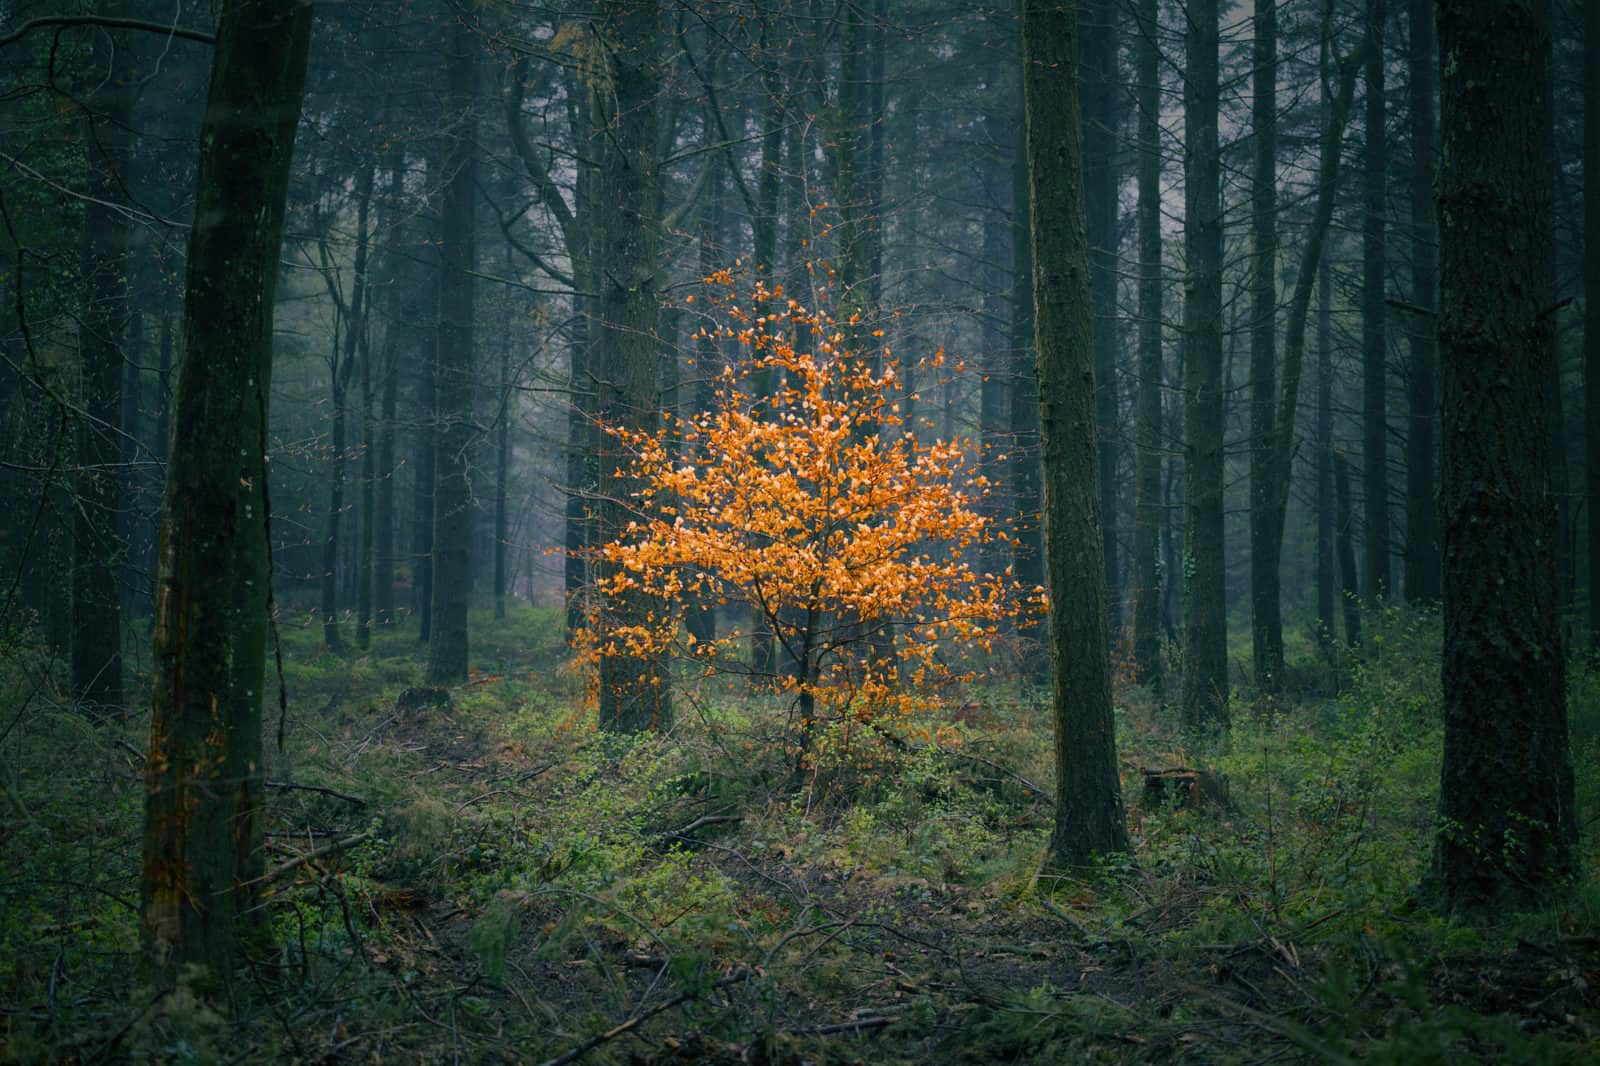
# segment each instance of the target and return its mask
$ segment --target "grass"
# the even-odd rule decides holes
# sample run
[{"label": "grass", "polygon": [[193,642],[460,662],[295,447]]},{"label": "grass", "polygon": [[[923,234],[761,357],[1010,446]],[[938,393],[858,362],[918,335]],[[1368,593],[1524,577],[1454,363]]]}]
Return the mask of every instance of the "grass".
[{"label": "grass", "polygon": [[[516,607],[504,622],[473,614],[475,676],[444,707],[397,714],[395,699],[422,676],[414,634],[380,630],[368,652],[324,653],[316,626],[283,627],[290,744],[268,769],[271,779],[330,790],[271,789],[268,845],[273,863],[364,833],[362,843],[296,867],[269,895],[276,947],[241,975],[228,1018],[183,989],[160,998],[141,986],[136,960],[142,718],[95,728],[60,699],[60,665],[35,646],[0,661],[0,691],[15,715],[0,744],[6,830],[0,842],[0,1058],[19,1061],[543,1061],[583,1047],[588,1061],[949,1062],[1585,1062],[1600,1052],[1600,890],[1591,874],[1539,908],[1467,924],[1433,915],[1415,899],[1431,845],[1441,739],[1436,618],[1393,608],[1368,620],[1368,657],[1328,666],[1308,640],[1289,642],[1300,696],[1269,702],[1236,692],[1234,729],[1216,749],[1192,746],[1150,692],[1119,685],[1117,718],[1133,852],[1070,882],[1035,877],[1052,819],[1049,721],[1040,694],[1001,676],[970,684],[904,727],[899,742],[838,733],[815,779],[795,789],[782,706],[730,679],[686,682],[673,735],[624,739],[595,734],[581,679],[565,667],[558,614]],[[1600,804],[1600,671],[1574,664],[1569,705],[1581,812]],[[1228,781],[1227,807],[1200,811],[1141,802],[1140,768],[1200,764]],[[1581,840],[1585,871],[1600,861],[1592,820]]]}]

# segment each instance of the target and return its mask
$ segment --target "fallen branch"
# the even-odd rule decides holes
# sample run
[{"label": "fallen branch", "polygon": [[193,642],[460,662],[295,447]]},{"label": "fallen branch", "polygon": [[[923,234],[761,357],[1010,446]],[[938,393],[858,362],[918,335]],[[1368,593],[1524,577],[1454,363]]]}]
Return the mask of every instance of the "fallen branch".
[{"label": "fallen branch", "polygon": [[697,818],[692,822],[677,830],[660,834],[667,837],[682,838],[693,831],[708,825],[730,823],[736,823],[742,821],[742,815],[705,815]]},{"label": "fallen branch", "polygon": [[371,835],[370,831],[363,832],[335,841],[286,861],[255,880],[250,884],[268,884],[307,864],[353,847],[367,840]]},{"label": "fallen branch", "polygon": [[330,788],[320,786],[290,782],[274,781],[269,781],[265,783],[268,788],[319,793],[348,802],[364,808],[369,802],[363,798],[339,792]]},{"label": "fallen branch", "polygon": [[716,990],[749,979],[753,971],[742,969],[712,984],[708,989],[685,991],[649,1010],[635,1015],[614,1027],[590,1038],[561,1055],[545,1061],[541,1066],[561,1066],[576,1061],[599,1046],[631,1031],[652,1018],[687,1002],[697,999],[706,991]]}]

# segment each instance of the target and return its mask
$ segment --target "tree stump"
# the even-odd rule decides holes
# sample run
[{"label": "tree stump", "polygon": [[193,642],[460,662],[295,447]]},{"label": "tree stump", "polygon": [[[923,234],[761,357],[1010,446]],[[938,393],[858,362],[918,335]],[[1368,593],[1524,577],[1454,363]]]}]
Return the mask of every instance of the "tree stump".
[{"label": "tree stump", "polygon": [[1145,807],[1169,806],[1180,809],[1226,811],[1232,807],[1226,778],[1212,772],[1186,767],[1175,767],[1162,769],[1143,769],[1143,794]]}]

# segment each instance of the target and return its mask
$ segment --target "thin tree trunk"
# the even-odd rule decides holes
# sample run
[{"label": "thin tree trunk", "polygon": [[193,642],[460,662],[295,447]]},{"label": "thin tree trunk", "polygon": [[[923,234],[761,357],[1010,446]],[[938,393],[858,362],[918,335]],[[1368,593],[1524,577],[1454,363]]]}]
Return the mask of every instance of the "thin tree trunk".
[{"label": "thin tree trunk", "polygon": [[395,463],[395,440],[398,411],[399,375],[398,354],[402,340],[414,328],[411,293],[409,287],[410,272],[405,269],[406,258],[397,252],[403,231],[399,222],[403,209],[405,166],[405,148],[397,144],[388,160],[389,186],[386,201],[389,235],[393,245],[389,275],[393,293],[383,347],[381,415],[378,428],[376,466],[379,478],[374,506],[373,579],[374,611],[378,627],[389,627],[398,623],[395,599],[396,536],[395,513],[397,471]]},{"label": "thin tree trunk", "polygon": [[1439,533],[1434,476],[1438,406],[1436,383],[1438,373],[1435,317],[1429,313],[1436,307],[1438,240],[1434,195],[1434,157],[1437,141],[1433,102],[1436,88],[1434,0],[1410,0],[1410,80],[1409,97],[1412,150],[1411,193],[1411,302],[1420,312],[1408,316],[1409,362],[1407,374],[1408,428],[1406,444],[1407,512],[1404,583],[1404,597],[1412,603],[1435,603],[1440,595]]},{"label": "thin tree trunk", "polygon": [[1121,589],[1119,551],[1119,448],[1118,439],[1120,335],[1117,307],[1120,187],[1118,129],[1123,92],[1118,65],[1117,0],[1080,0],[1082,57],[1080,71],[1083,111],[1084,186],[1090,277],[1090,297],[1094,318],[1094,343],[1099,451],[1100,511],[1103,524],[1103,550],[1109,631],[1115,635],[1121,628]]},{"label": "thin tree trunk", "polygon": [[292,148],[301,104],[311,24],[311,4],[261,0],[226,0],[219,19],[196,184],[195,223],[189,234],[184,323],[184,347],[163,523],[143,849],[141,926],[147,957],[167,983],[187,966],[207,967],[224,982],[230,979],[237,947],[266,917],[254,900],[262,866],[259,811],[264,774],[261,708],[271,600],[268,549],[266,423],[272,355],[272,320]]},{"label": "thin tree trunk", "polygon": [[1442,670],[1445,730],[1433,881],[1442,903],[1451,908],[1480,908],[1508,900],[1536,901],[1570,872],[1577,835],[1554,547],[1557,510],[1551,491],[1547,390],[1554,356],[1553,285],[1550,29],[1547,5],[1445,0],[1437,9],[1441,57],[1440,282],[1439,330],[1442,407],[1441,523],[1443,531],[1444,642]]},{"label": "thin tree trunk", "polygon": [[434,455],[431,615],[432,626],[426,675],[431,685],[462,683],[468,676],[468,603],[470,587],[469,555],[471,534],[472,502],[468,472],[469,452],[474,438],[474,288],[471,274],[476,265],[475,208],[477,193],[476,105],[478,29],[456,15],[450,44],[448,105],[460,115],[449,149],[442,229],[439,322],[435,371],[438,426]]},{"label": "thin tree trunk", "polygon": [[1085,867],[1096,857],[1127,850],[1128,842],[1117,765],[1107,641],[1106,591],[1099,489],[1084,472],[1098,470],[1093,324],[1089,300],[1089,249],[1085,228],[1082,140],[1079,127],[1074,10],[1046,0],[1024,0],[1022,35],[1027,152],[1032,224],[1041,440],[1045,476],[1043,519],[1050,585],[1048,628],[1052,665],[1056,776],[1056,816],[1047,861],[1057,868]]},{"label": "thin tree trunk", "polygon": [[[88,714],[95,717],[123,714],[121,578],[128,550],[118,528],[124,508],[124,478],[120,471],[124,361],[123,346],[128,330],[129,308],[127,279],[131,222],[121,207],[131,159],[129,138],[134,72],[129,42],[102,30],[93,35],[93,63],[102,80],[87,103],[87,182],[82,251],[83,306],[79,331],[80,380],[79,399],[85,416],[77,421],[77,505],[72,510],[71,626],[70,657],[73,695]],[[121,2],[101,3],[101,13],[121,14]]]},{"label": "thin tree trunk", "polygon": [[1584,26],[1584,264],[1585,321],[1584,336],[1585,381],[1585,422],[1587,457],[1590,650],[1600,651],[1600,3],[1585,3]]},{"label": "thin tree trunk", "polygon": [[1342,452],[1336,450],[1333,454],[1334,476],[1338,505],[1337,551],[1341,582],[1346,644],[1352,651],[1359,651],[1362,645],[1360,592],[1353,532],[1354,520],[1349,482],[1348,463]]},{"label": "thin tree trunk", "polygon": [[[1025,129],[1016,143],[1012,167],[1012,193],[1011,350],[1014,363],[1011,413],[1014,436],[1011,473],[1015,514],[1015,575],[1023,590],[1043,589],[1045,581],[1039,440],[1039,385],[1035,358],[1032,229],[1026,136]],[[1019,619],[1018,634],[1021,639],[1024,671],[1036,684],[1044,681],[1050,673],[1049,654],[1041,654],[1046,637],[1043,617],[1031,611]]]},{"label": "thin tree trunk", "polygon": [[1374,599],[1386,599],[1390,590],[1390,540],[1388,507],[1387,344],[1385,290],[1387,152],[1384,53],[1386,0],[1367,0],[1366,90],[1364,180],[1362,308],[1363,392],[1363,474],[1367,594]]},{"label": "thin tree trunk", "polygon": [[1185,318],[1186,540],[1184,566],[1187,589],[1184,624],[1185,664],[1181,716],[1187,729],[1225,728],[1228,721],[1229,684],[1227,654],[1223,495],[1224,393],[1222,374],[1222,230],[1218,136],[1218,98],[1219,9],[1217,0],[1195,0],[1188,8],[1185,90],[1185,243],[1186,247]]},{"label": "thin tree trunk", "polygon": [[1159,694],[1166,688],[1161,649],[1163,631],[1159,541],[1165,518],[1162,496],[1162,396],[1163,374],[1162,329],[1163,299],[1161,209],[1160,84],[1158,34],[1159,0],[1139,0],[1136,15],[1136,89],[1138,110],[1137,217],[1139,254],[1138,301],[1138,377],[1136,399],[1136,502],[1134,556],[1134,657],[1136,677]]},{"label": "thin tree trunk", "polygon": [[339,309],[345,326],[342,354],[336,343],[331,366],[332,387],[331,474],[323,543],[321,586],[321,609],[325,646],[336,652],[344,650],[338,615],[338,577],[348,449],[348,392],[358,359],[365,327],[368,245],[367,225],[376,163],[365,164],[357,177],[357,230],[352,294],[347,307],[343,304],[334,276],[325,259],[324,272],[327,286]]},{"label": "thin tree trunk", "polygon": [[1316,434],[1316,583],[1318,638],[1331,645],[1335,635],[1334,550],[1334,505],[1332,423],[1332,392],[1333,382],[1331,316],[1332,288],[1328,258],[1325,253],[1318,267]]},{"label": "thin tree trunk", "polygon": [[1250,333],[1251,398],[1250,421],[1250,509],[1252,632],[1253,667],[1258,691],[1276,694],[1282,686],[1283,646],[1280,585],[1281,538],[1276,536],[1277,472],[1275,468],[1277,383],[1277,0],[1257,0],[1254,17],[1252,128],[1253,139],[1251,328]]}]

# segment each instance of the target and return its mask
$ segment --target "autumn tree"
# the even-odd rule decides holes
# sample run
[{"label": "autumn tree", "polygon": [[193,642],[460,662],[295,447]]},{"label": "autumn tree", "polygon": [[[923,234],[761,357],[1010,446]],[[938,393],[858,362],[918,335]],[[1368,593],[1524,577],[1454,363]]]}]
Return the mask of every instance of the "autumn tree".
[{"label": "autumn tree", "polygon": [[[625,500],[632,518],[616,537],[598,548],[600,617],[616,616],[607,603],[633,604],[634,621],[598,627],[590,636],[597,655],[637,663],[689,662],[698,670],[748,672],[738,629],[700,640],[685,619],[703,603],[743,602],[774,637],[791,671],[765,677],[776,689],[792,694],[801,744],[823,723],[883,723],[939,678],[948,677],[950,649],[988,648],[1004,620],[1026,606],[1010,574],[979,573],[963,553],[1009,536],[976,505],[991,483],[977,468],[978,449],[965,440],[919,443],[902,414],[906,400],[895,361],[880,344],[874,354],[847,348],[842,324],[760,283],[744,304],[734,298],[734,280],[725,272],[712,277],[710,336],[742,346],[746,358],[719,371],[713,407],[677,424],[669,413],[653,431],[608,425],[605,433],[632,461],[614,480],[634,486]],[[889,625],[895,630],[895,654],[885,656],[872,634]],[[759,378],[774,382],[768,398],[752,394],[750,382]]]}]

